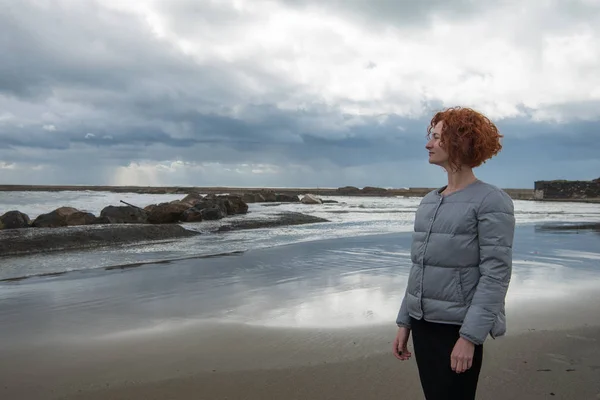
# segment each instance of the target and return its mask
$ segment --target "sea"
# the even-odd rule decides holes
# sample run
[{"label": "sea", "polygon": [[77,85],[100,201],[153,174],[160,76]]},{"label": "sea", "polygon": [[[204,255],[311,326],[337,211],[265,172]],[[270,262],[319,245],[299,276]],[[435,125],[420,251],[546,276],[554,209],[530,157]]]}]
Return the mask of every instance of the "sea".
[{"label": "sea", "polygon": [[[314,340],[323,341],[326,330],[380,326],[395,327],[394,321],[405,290],[410,267],[410,248],[414,217],[421,198],[387,197],[322,197],[338,203],[317,205],[260,203],[250,203],[248,214],[232,217],[243,219],[270,219],[282,212],[298,212],[325,218],[331,222],[292,226],[213,233],[217,221],[182,225],[203,234],[189,238],[81,251],[70,251],[0,258],[0,341],[13,351],[28,352],[40,348],[72,352],[73,343],[109,342],[116,339],[167,335],[208,326],[230,326],[234,324],[268,329],[295,328],[315,330]],[[507,301],[512,333],[518,329],[547,328],[549,323],[573,326],[584,323],[592,311],[572,313],[572,300],[591,297],[600,287],[600,232],[592,230],[549,230],[540,228],[548,224],[583,222],[600,222],[600,204],[515,201],[516,228],[513,255],[513,270]],[[62,206],[69,206],[97,214],[107,205],[121,205],[121,201],[140,206],[179,199],[184,196],[90,192],[0,192],[0,212],[19,210],[33,218]],[[535,322],[531,318],[551,311],[552,317]],[[523,313],[536,304],[535,312]]]},{"label": "sea", "polygon": [[[1,259],[0,280],[134,264],[202,257],[220,254],[230,254],[299,243],[335,239],[410,232],[413,228],[414,216],[421,199],[417,197],[380,197],[322,196],[323,200],[334,200],[338,203],[315,205],[308,205],[297,203],[251,203],[247,214],[227,218],[232,219],[271,219],[283,212],[297,212],[324,218],[331,222],[313,224],[248,230],[220,233],[211,233],[222,221],[212,221],[182,224],[185,228],[201,232],[201,235],[190,238],[91,250],[38,254]],[[121,201],[141,207],[152,204],[182,199],[185,195],[175,194],[145,194],[84,191],[40,192],[0,192],[0,214],[12,210],[18,210],[27,214],[32,220],[39,215],[63,206],[67,206],[98,215],[103,208],[110,205],[123,205]],[[595,222],[600,220],[600,204],[557,202],[541,202],[514,200],[517,225],[533,227],[551,223]]]}]

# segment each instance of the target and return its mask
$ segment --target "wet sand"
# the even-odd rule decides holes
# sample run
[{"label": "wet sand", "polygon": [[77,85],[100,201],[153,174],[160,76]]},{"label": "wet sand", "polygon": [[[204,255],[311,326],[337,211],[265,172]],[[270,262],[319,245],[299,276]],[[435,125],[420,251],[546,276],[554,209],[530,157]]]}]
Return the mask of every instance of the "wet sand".
[{"label": "wet sand", "polygon": [[[350,399],[422,398],[415,361],[399,362],[389,353],[395,332],[393,323],[406,281],[410,236],[401,234],[319,241],[248,252],[233,256],[142,266],[128,270],[90,271],[0,284],[0,391],[2,399]],[[600,259],[597,233],[546,232],[524,227],[517,232],[514,270],[507,305],[509,335],[486,343],[480,389],[481,399],[504,399],[510,396],[520,399],[597,399],[600,394]]]}]

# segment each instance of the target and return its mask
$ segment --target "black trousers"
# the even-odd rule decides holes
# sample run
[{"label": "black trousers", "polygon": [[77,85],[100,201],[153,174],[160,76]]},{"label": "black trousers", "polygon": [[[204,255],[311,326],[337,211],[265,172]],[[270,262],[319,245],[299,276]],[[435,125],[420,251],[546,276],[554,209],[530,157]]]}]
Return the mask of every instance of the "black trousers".
[{"label": "black trousers", "polygon": [[411,324],[415,357],[417,364],[422,387],[427,400],[474,400],[483,359],[483,345],[475,346],[474,357],[472,367],[465,372],[458,374],[451,369],[451,354],[456,343],[460,336],[459,334],[460,326],[456,325],[433,323],[422,320],[412,319]]}]

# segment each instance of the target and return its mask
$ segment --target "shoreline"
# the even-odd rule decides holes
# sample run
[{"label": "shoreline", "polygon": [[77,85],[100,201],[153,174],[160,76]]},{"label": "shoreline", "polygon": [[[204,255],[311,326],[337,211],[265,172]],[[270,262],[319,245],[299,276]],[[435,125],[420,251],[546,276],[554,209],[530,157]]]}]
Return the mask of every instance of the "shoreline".
[{"label": "shoreline", "polygon": [[[311,194],[323,196],[381,197],[392,197],[396,196],[411,197],[422,197],[436,188],[413,187],[409,188],[389,188],[367,187],[362,189],[354,188],[323,188],[297,187],[293,188],[279,187],[238,187],[216,186],[207,187],[197,186],[110,186],[102,185],[98,186],[92,185],[0,185],[0,192],[4,191],[9,192],[13,191],[36,192],[45,191],[49,192],[72,191],[97,191],[119,193],[158,194],[188,194],[193,192],[207,194],[229,193],[233,194],[246,193],[254,193],[266,191],[271,191],[284,194],[297,195]],[[526,200],[534,200],[534,190],[522,188],[506,188],[505,191],[515,199]]]},{"label": "shoreline", "polygon": [[[365,197],[422,197],[438,187],[381,188],[377,187],[368,187],[361,189],[354,187],[327,188],[313,187],[245,187],[217,186],[120,186],[94,185],[0,185],[0,192],[47,192],[82,191],[146,194],[187,194],[192,193],[215,194],[229,193],[234,194],[272,192],[289,195],[301,196],[307,194],[312,194],[318,196]],[[600,204],[600,198],[575,197],[571,198],[540,198],[537,194],[535,189],[523,188],[501,188],[514,200],[518,200],[538,202],[567,202]]]}]

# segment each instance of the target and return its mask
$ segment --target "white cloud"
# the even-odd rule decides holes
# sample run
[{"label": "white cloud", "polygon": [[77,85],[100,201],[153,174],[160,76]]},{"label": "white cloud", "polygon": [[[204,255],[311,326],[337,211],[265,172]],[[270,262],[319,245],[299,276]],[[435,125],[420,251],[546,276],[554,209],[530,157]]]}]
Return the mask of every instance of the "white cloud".
[{"label": "white cloud", "polygon": [[[127,3],[126,10],[142,16],[148,22],[148,29],[201,64],[221,59],[233,66],[251,59],[263,71],[291,84],[298,90],[276,101],[280,107],[295,108],[308,98],[338,106],[351,114],[397,113],[403,115],[419,115],[423,110],[423,101],[441,101],[446,106],[461,104],[479,108],[495,119],[522,115],[522,106],[533,109],[543,118],[547,109],[569,102],[594,101],[600,99],[600,41],[600,18],[592,16],[571,22],[562,17],[566,4],[533,0],[492,3],[471,18],[449,19],[434,17],[431,24],[385,29],[371,29],[337,13],[328,13],[318,7],[290,8],[284,4],[271,1],[240,1],[220,3],[219,11],[235,14],[237,23],[218,28],[208,23],[190,22],[195,15],[201,18],[202,9],[189,7],[192,16],[185,16],[167,0]],[[249,99],[270,96],[270,88],[248,75],[243,89]],[[123,4],[110,1],[110,6],[123,8]]]},{"label": "white cloud", "polygon": [[92,133],[88,133],[85,135],[85,139],[93,139],[96,135]]},{"label": "white cloud", "polygon": [[44,125],[43,128],[44,130],[49,131],[56,131],[56,127],[54,125],[48,124],[49,125]]},{"label": "white cloud", "polygon": [[0,169],[13,170],[17,167],[16,166],[15,163],[8,163],[1,161],[0,162]]}]

